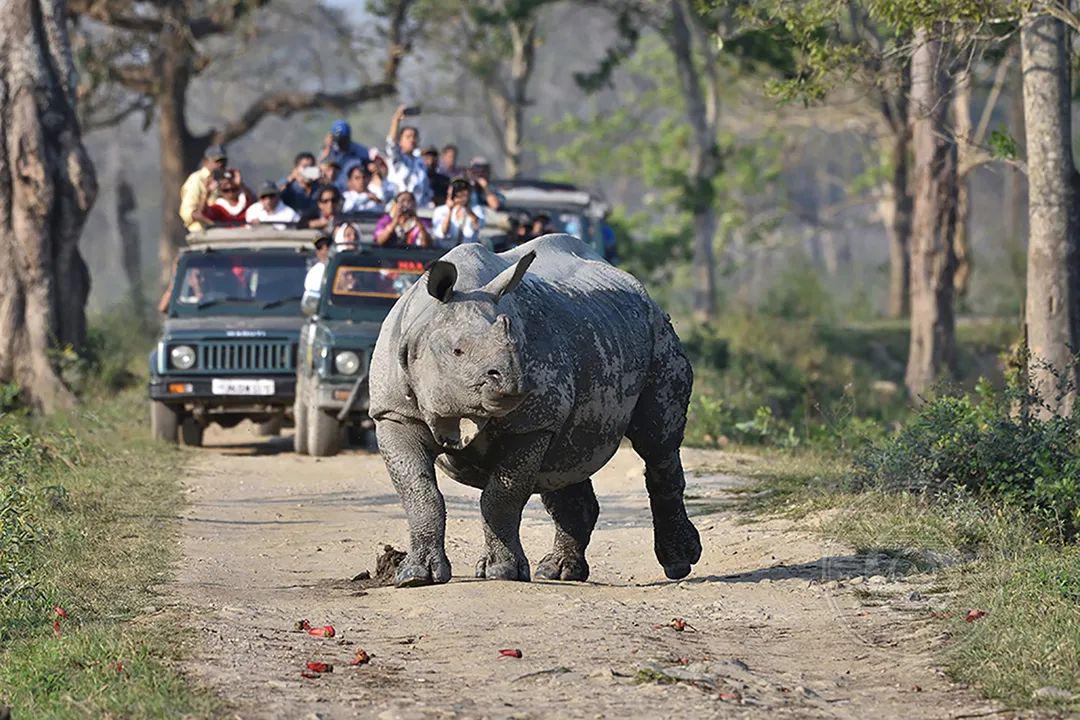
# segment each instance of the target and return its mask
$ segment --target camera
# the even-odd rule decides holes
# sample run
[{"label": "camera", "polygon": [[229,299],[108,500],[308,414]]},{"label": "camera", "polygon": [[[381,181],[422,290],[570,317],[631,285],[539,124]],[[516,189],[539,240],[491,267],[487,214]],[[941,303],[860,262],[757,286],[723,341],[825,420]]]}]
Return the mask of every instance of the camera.
[{"label": "camera", "polygon": [[311,165],[313,166],[308,166],[301,169],[301,173],[303,177],[309,180],[318,180],[321,176],[321,172],[319,166]]}]

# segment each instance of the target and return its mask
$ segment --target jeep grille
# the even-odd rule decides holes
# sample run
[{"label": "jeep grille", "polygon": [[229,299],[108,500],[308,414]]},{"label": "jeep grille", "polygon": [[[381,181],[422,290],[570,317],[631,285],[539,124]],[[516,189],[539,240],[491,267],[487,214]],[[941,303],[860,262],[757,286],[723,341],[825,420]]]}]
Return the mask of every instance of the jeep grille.
[{"label": "jeep grille", "polygon": [[197,368],[208,372],[227,371],[259,372],[272,371],[290,371],[294,369],[295,348],[291,342],[224,341],[199,344]]}]

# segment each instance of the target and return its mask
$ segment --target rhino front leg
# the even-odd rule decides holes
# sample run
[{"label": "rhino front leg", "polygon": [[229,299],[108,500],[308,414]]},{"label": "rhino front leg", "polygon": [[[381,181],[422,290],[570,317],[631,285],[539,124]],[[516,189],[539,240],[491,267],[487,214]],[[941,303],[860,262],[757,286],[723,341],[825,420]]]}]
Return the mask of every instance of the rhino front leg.
[{"label": "rhino front leg", "polygon": [[590,478],[558,490],[542,494],[543,504],[557,527],[552,551],[538,563],[535,576],[542,579],[586,581],[591,570],[584,555],[599,514],[599,506]]},{"label": "rhino front leg", "polygon": [[522,511],[534,489],[535,477],[550,441],[550,436],[545,433],[531,433],[501,441],[498,453],[500,460],[489,476],[487,483],[482,491],[480,503],[485,537],[485,553],[477,563],[476,576],[481,578],[530,581],[530,568],[520,541],[520,524]]},{"label": "rhino front leg", "polygon": [[448,582],[451,577],[451,567],[445,552],[445,503],[437,484],[434,468],[434,453],[429,444],[429,434],[426,427],[391,421],[377,421],[376,428],[378,444],[389,474],[401,501],[407,517],[410,535],[410,550],[396,572],[396,585],[401,588]]}]

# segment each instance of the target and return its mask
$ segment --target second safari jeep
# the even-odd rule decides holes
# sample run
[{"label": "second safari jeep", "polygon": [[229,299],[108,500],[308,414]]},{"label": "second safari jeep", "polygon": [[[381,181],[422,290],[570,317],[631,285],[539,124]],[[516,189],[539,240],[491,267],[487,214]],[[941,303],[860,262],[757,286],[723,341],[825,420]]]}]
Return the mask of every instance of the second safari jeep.
[{"label": "second safari jeep", "polygon": [[294,412],[296,452],[316,456],[334,455],[341,449],[348,427],[363,431],[372,429],[372,422],[368,416],[368,369],[381,324],[400,295],[423,274],[427,266],[442,255],[446,250],[405,247],[387,248],[364,245],[358,250],[338,253],[330,257],[317,305],[305,303],[304,312],[312,317],[301,333],[297,372]]}]

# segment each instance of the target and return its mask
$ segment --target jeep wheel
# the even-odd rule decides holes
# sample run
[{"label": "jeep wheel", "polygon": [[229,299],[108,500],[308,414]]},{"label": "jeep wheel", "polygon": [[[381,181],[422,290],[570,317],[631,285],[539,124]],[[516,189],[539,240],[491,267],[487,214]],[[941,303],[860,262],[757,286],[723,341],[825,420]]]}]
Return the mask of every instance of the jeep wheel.
[{"label": "jeep wheel", "polygon": [[304,390],[305,385],[302,381],[298,381],[294,403],[294,449],[297,454],[308,454],[308,413],[307,402]]},{"label": "jeep wheel", "polygon": [[180,415],[174,408],[162,402],[156,401],[151,401],[151,425],[152,435],[154,439],[174,444],[178,442],[178,430],[180,423]]},{"label": "jeep wheel", "polygon": [[344,432],[344,425],[337,420],[336,416],[317,407],[309,404],[307,420],[308,430],[308,453],[315,457],[323,457],[336,455],[341,450]]},{"label": "jeep wheel", "polygon": [[186,417],[180,425],[180,435],[184,445],[191,447],[201,447],[203,443],[204,428],[194,417]]},{"label": "jeep wheel", "polygon": [[257,424],[257,435],[263,437],[280,436],[283,423],[283,415],[277,415],[271,419]]}]

